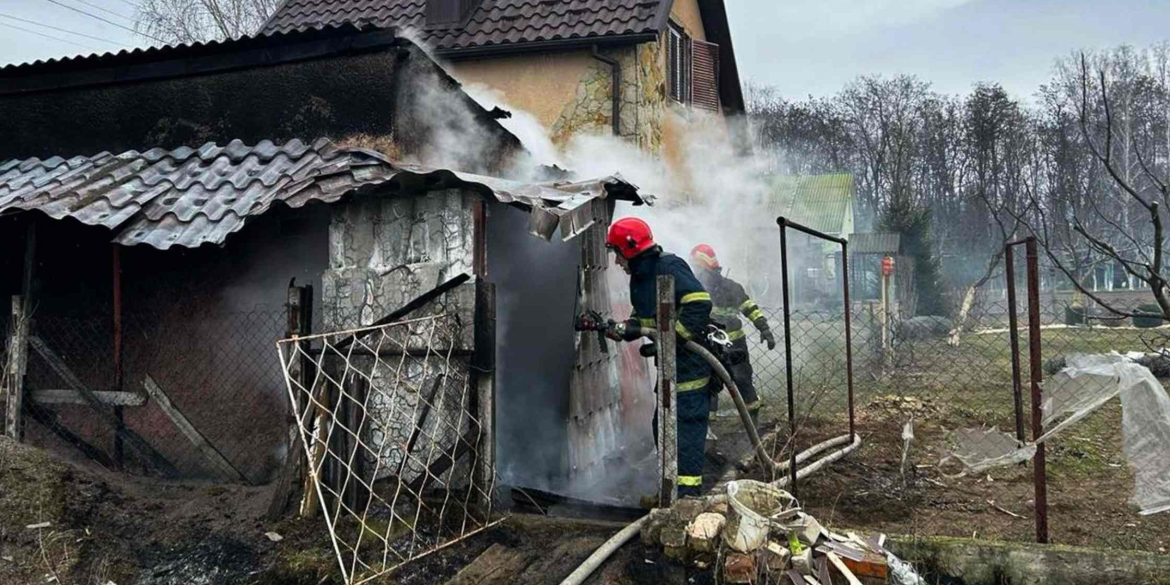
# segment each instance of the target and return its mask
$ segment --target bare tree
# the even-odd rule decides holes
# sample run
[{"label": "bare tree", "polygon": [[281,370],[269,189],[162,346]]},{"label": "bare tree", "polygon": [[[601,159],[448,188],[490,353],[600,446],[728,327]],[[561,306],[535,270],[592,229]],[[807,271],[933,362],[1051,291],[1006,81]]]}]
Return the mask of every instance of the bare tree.
[{"label": "bare tree", "polygon": [[[1120,268],[1130,279],[1148,287],[1162,317],[1170,319],[1170,298],[1167,293],[1165,205],[1170,203],[1170,175],[1166,174],[1170,155],[1170,80],[1165,72],[1165,46],[1137,59],[1126,47],[1116,53],[1116,60],[1100,59],[1092,66],[1088,56],[1081,54],[1077,87],[1078,127],[1086,149],[1108,179],[1110,189],[1096,189],[1091,176],[1084,184],[1066,185],[1046,196],[1035,186],[1029,187],[1029,206],[1016,217],[1027,218],[1054,267],[1068,278],[1076,289],[1111,313],[1121,316],[1140,316],[1143,312],[1124,308],[1106,298],[1086,284],[1081,267],[1104,261]],[[1110,77],[1115,72],[1125,83]]]},{"label": "bare tree", "polygon": [[279,0],[140,0],[136,17],[136,30],[145,36],[162,39],[173,44],[182,44],[220,40],[255,34],[279,4]]}]

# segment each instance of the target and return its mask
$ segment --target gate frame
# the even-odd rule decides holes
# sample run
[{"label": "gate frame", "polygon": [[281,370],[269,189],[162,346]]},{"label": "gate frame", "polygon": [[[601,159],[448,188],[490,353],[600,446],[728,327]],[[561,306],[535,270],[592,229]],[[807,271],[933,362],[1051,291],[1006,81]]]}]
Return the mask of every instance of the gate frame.
[{"label": "gate frame", "polygon": [[790,451],[789,469],[790,475],[790,491],[794,497],[798,497],[797,477],[796,444],[797,424],[795,414],[795,403],[792,372],[792,346],[790,321],[791,315],[789,291],[789,282],[787,230],[791,228],[821,240],[840,245],[842,262],[842,282],[845,326],[845,342],[849,427],[849,437],[851,444],[855,439],[855,418],[853,377],[851,304],[849,286],[848,241],[843,238],[831,236],[780,216],[776,219],[780,233],[785,359],[785,374],[787,391],[789,427],[788,443]]}]

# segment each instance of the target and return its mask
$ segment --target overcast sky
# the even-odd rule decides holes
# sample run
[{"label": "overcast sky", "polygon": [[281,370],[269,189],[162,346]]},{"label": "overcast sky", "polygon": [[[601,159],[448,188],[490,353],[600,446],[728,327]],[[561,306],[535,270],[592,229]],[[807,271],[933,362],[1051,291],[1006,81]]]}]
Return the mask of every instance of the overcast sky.
[{"label": "overcast sky", "polygon": [[[1055,59],[1082,47],[1099,47],[1127,43],[1140,46],[1170,39],[1170,0],[726,0],[742,79],[776,85],[787,98],[832,94],[857,75],[910,73],[932,82],[938,90],[955,93],[966,92],[976,81],[999,81],[1016,94],[1030,95],[1047,76]],[[0,0],[0,63],[16,63],[82,53],[101,52],[150,43],[122,27],[132,28],[133,0]],[[50,38],[11,27],[35,31]]]}]

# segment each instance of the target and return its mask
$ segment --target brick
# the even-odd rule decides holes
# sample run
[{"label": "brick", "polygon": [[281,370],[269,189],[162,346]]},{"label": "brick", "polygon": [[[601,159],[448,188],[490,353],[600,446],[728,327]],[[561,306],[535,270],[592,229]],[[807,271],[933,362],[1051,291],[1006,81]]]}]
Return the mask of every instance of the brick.
[{"label": "brick", "polygon": [[812,555],[812,549],[806,548],[801,553],[792,555],[791,558],[791,564],[793,569],[802,575],[812,575],[814,567],[813,567],[811,555]]},{"label": "brick", "polygon": [[650,511],[650,516],[646,523],[641,530],[641,537],[642,543],[646,546],[655,547],[659,544],[663,529],[667,526],[680,523],[680,519],[672,510],[666,509],[655,509]]},{"label": "brick", "polygon": [[725,517],[729,514],[729,505],[725,502],[712,503],[707,509],[707,512],[719,514]]},{"label": "brick", "polygon": [[692,522],[699,514],[703,513],[706,505],[705,499],[695,498],[684,498],[677,501],[673,507],[674,512],[680,516],[686,523]]},{"label": "brick", "polygon": [[726,523],[726,518],[722,515],[711,513],[701,513],[688,527],[688,545],[694,552],[711,552],[715,550],[720,534]]},{"label": "brick", "polygon": [[756,569],[755,562],[752,556],[740,553],[731,552],[726,555],[724,563],[724,582],[731,584],[749,584],[754,582],[756,577]]},{"label": "brick", "polygon": [[687,532],[685,527],[675,526],[668,526],[663,528],[660,537],[660,543],[665,547],[685,548],[687,540]]},{"label": "brick", "polygon": [[765,567],[769,573],[782,573],[787,570],[791,556],[791,552],[785,547],[775,542],[769,542],[763,551],[762,556],[764,560]]}]

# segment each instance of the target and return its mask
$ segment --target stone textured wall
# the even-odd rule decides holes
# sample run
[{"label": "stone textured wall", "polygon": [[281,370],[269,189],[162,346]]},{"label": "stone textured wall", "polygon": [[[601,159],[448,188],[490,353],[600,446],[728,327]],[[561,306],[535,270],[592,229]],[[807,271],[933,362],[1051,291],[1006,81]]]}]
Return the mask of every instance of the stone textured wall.
[{"label": "stone textured wall", "polygon": [[[666,110],[665,57],[659,42],[650,42],[631,47],[622,47],[603,50],[603,54],[619,61],[622,76],[619,112],[621,136],[649,152],[658,154],[663,141],[662,125]],[[588,134],[609,135],[612,131],[612,73],[609,65],[595,59],[589,66],[578,82],[575,96],[565,106],[551,129],[552,140],[559,145],[566,145],[575,135]]]},{"label": "stone textured wall", "polygon": [[[477,196],[453,189],[419,197],[365,198],[334,206],[329,236],[329,266],[322,278],[322,318],[325,331],[351,329],[372,323],[421,294],[459,274],[473,272],[473,207]],[[450,371],[444,371],[445,359],[385,358],[377,369],[369,358],[354,364],[358,370],[371,374],[371,394],[365,431],[371,446],[382,452],[378,476],[397,475],[407,481],[417,476],[426,464],[452,445],[467,428],[468,376],[466,361],[452,358]],[[410,317],[449,314],[462,326],[429,340],[415,333],[406,344],[411,348],[426,345],[438,350],[472,348],[475,285],[468,282]],[[428,395],[438,380],[439,384],[428,420],[413,456],[403,470],[399,468],[403,455],[399,447],[407,442],[423,402],[419,397]],[[378,462],[368,461],[370,469]]]}]

